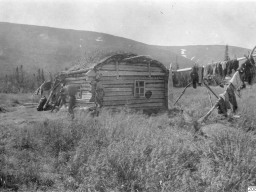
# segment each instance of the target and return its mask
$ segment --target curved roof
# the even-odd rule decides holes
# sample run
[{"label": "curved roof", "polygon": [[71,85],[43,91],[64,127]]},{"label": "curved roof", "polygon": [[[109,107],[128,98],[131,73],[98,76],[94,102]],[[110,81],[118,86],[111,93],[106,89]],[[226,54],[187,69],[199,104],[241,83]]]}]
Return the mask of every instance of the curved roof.
[{"label": "curved roof", "polygon": [[158,61],[153,59],[149,56],[142,55],[128,54],[117,54],[115,55],[110,56],[106,58],[105,58],[99,62],[94,66],[94,70],[96,70],[102,67],[103,65],[113,61],[116,62],[121,62],[136,63],[152,63],[156,64],[166,72],[168,71],[166,67],[161,63]]}]

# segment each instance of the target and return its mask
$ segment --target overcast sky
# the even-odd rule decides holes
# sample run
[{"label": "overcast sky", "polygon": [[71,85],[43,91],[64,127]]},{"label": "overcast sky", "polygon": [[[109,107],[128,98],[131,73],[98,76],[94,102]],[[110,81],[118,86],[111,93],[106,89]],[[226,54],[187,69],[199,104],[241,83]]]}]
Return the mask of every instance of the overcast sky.
[{"label": "overcast sky", "polygon": [[256,45],[256,1],[232,1],[224,0],[216,1],[210,0],[194,1],[160,0],[62,0],[0,0],[0,22],[6,22],[28,24],[73,29],[102,32],[135,40],[149,44],[160,45],[195,45],[218,44],[225,44],[243,47],[251,49]]}]

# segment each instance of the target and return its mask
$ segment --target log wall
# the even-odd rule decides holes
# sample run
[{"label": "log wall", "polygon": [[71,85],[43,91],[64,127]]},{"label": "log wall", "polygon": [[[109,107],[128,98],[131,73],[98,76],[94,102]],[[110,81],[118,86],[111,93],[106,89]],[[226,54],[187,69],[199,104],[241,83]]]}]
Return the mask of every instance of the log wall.
[{"label": "log wall", "polygon": [[[166,72],[162,68],[157,65],[144,63],[129,64],[124,62],[118,63],[119,64],[113,62],[104,65],[97,71],[101,75],[100,82],[104,90],[105,95],[103,101],[103,106],[110,107],[127,106],[131,108],[166,108],[166,96],[167,98],[166,89]],[[140,80],[145,82],[145,91],[152,91],[152,96],[148,99],[144,96],[139,97],[134,95],[135,85],[135,81],[140,81]]]}]

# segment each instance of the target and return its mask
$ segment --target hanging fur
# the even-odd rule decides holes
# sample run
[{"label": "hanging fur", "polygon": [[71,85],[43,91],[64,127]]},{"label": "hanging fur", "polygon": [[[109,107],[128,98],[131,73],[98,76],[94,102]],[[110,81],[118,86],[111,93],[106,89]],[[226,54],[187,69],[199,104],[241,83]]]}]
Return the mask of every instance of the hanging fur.
[{"label": "hanging fur", "polygon": [[196,89],[197,85],[199,82],[198,68],[195,66],[192,68],[192,73],[191,71],[190,75],[192,82],[193,88]]}]

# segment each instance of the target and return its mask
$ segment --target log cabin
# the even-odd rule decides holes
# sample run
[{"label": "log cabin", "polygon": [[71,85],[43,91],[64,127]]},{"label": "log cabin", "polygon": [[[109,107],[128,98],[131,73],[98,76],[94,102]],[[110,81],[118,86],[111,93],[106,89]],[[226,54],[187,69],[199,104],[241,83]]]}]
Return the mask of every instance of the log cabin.
[{"label": "log cabin", "polygon": [[[60,74],[65,77],[65,85],[76,85],[79,87],[76,95],[77,103],[80,106],[92,105],[95,104],[101,107],[113,108],[126,106],[126,107],[138,109],[168,109],[168,99],[172,98],[172,88],[173,90],[172,80],[169,76],[169,71],[162,63],[147,56],[141,56],[133,54],[117,54],[106,58],[97,63],[90,68],[71,71],[65,71]],[[169,78],[169,84],[167,83]]]}]

